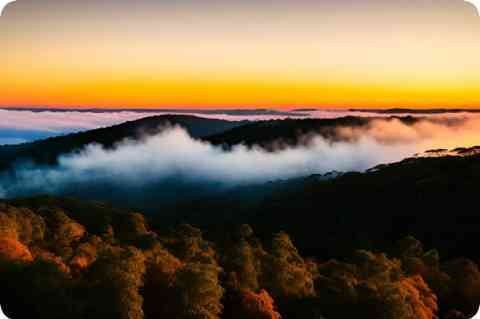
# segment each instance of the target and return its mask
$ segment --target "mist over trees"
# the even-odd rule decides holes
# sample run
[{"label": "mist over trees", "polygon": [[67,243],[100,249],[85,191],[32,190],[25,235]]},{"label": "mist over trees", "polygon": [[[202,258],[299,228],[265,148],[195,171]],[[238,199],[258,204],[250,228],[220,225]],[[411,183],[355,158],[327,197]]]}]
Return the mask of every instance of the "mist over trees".
[{"label": "mist over trees", "polygon": [[141,213],[113,213],[107,208],[99,208],[93,215],[73,213],[47,201],[43,203],[37,201],[34,209],[10,204],[0,204],[0,297],[4,311],[12,318],[121,318],[127,319],[160,318],[209,319],[231,318],[236,319],[325,318],[434,319],[466,318],[475,312],[480,302],[480,270],[474,261],[463,258],[443,260],[437,250],[427,249],[415,237],[404,237],[386,252],[358,250],[340,259],[325,260],[303,256],[294,239],[284,232],[275,233],[268,239],[260,239],[250,225],[241,225],[212,236],[191,225],[179,224],[168,229],[155,229]]}]

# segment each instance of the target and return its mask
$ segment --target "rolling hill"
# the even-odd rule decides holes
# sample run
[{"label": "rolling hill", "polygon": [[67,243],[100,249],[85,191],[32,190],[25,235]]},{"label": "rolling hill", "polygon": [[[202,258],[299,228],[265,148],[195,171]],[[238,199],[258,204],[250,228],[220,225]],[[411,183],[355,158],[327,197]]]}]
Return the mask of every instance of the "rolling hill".
[{"label": "rolling hill", "polygon": [[93,143],[99,144],[107,148],[111,147],[115,144],[127,138],[132,139],[137,139],[146,136],[158,133],[167,126],[172,126],[177,125],[183,127],[193,138],[201,138],[220,133],[227,130],[246,124],[246,122],[236,122],[202,118],[193,116],[181,115],[160,115],[127,122],[119,125],[55,137],[24,144],[0,146],[0,170],[12,168],[13,164],[17,164],[23,162],[32,162],[38,164],[51,165],[56,164],[57,159],[60,155],[69,153],[81,149],[87,145]]},{"label": "rolling hill", "polygon": [[[413,234],[429,245],[441,247],[445,254],[451,254],[458,243],[463,248],[455,253],[471,256],[480,256],[468,247],[479,234],[475,225],[480,224],[477,199],[480,176],[480,156],[476,149],[458,149],[453,152],[431,151],[429,157],[419,157],[377,167],[364,173],[344,173],[335,178],[316,175],[256,185],[248,185],[226,190],[213,183],[179,181],[174,178],[135,189],[93,181],[84,185],[71,185],[64,195],[107,202],[117,207],[142,210],[166,225],[186,221],[211,229],[221,229],[227,225],[249,223],[265,234],[284,229],[295,236],[303,249],[316,256],[336,256],[341,252],[384,245],[407,234]],[[342,126],[366,126],[373,119],[349,117],[330,120],[290,120],[254,122],[232,122],[187,116],[158,116],[111,127],[49,139],[33,143],[0,148],[0,167],[7,168],[22,159],[45,164],[55,164],[58,155],[73,151],[93,142],[109,147],[125,138],[137,138],[145,134],[156,134],[165,123],[181,125],[194,137],[227,147],[240,143],[248,145],[259,144],[265,147],[280,139],[288,145],[301,142],[300,137],[313,133],[335,139],[335,128]],[[406,123],[416,123],[417,118],[399,118]],[[306,233],[318,233],[317,239],[313,242]]]},{"label": "rolling hill", "polygon": [[[331,140],[338,140],[337,129],[341,127],[359,128],[366,126],[377,118],[347,117],[332,119],[295,119],[260,121],[230,121],[213,119],[184,115],[159,115],[128,122],[114,126],[60,136],[23,144],[0,146],[0,172],[9,169],[15,165],[24,162],[45,165],[55,165],[59,156],[80,150],[89,144],[95,143],[108,148],[125,139],[137,139],[158,133],[167,126],[179,126],[185,128],[191,137],[205,141],[228,148],[238,144],[243,144],[249,146],[258,145],[268,150],[308,143],[311,137],[319,135]],[[399,120],[407,125],[415,123],[421,119],[412,117],[392,117],[384,120]]]}]

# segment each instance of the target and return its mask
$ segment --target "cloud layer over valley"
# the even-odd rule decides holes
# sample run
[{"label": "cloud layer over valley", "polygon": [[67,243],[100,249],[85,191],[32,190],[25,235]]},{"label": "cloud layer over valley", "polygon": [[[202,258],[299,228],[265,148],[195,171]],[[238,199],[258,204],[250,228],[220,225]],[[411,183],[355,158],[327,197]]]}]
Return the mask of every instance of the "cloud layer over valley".
[{"label": "cloud layer over valley", "polygon": [[469,116],[457,115],[422,120],[409,125],[397,120],[389,120],[377,119],[365,128],[338,128],[339,141],[333,142],[320,136],[314,136],[307,145],[296,146],[270,152],[257,146],[249,147],[239,144],[228,151],[206,142],[193,139],[181,128],[177,127],[168,128],[158,135],[146,137],[140,141],[126,140],[107,150],[98,145],[90,145],[78,153],[62,156],[59,160],[59,165],[54,167],[18,166],[13,174],[5,175],[0,181],[0,194],[6,197],[39,193],[52,193],[61,194],[75,192],[90,185],[113,185],[126,191],[144,189],[155,185],[157,193],[168,192],[172,181],[184,183],[213,185],[219,188],[304,176],[312,174],[322,174],[332,171],[362,171],[382,163],[394,162],[432,148],[453,148],[461,146],[472,146],[480,144],[480,117],[473,115]]}]

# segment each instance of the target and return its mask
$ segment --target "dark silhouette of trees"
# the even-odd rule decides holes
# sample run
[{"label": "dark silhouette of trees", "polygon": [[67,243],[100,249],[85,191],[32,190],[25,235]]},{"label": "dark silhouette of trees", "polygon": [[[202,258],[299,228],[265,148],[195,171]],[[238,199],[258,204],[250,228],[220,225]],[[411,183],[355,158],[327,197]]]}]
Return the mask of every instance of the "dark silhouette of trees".
[{"label": "dark silhouette of trees", "polygon": [[158,241],[150,250],[145,251],[146,265],[145,285],[143,289],[144,304],[143,308],[147,318],[174,318],[180,306],[179,298],[174,292],[177,271],[182,267],[183,263],[164,248]]},{"label": "dark silhouette of trees", "polygon": [[93,292],[91,302],[91,310],[94,314],[98,314],[98,318],[114,318],[137,319],[143,318],[143,298],[138,291],[143,284],[143,278],[145,271],[145,257],[141,251],[130,246],[124,248],[116,247],[110,247],[104,250],[98,259],[94,262],[89,270],[88,278],[92,286],[88,288]]}]

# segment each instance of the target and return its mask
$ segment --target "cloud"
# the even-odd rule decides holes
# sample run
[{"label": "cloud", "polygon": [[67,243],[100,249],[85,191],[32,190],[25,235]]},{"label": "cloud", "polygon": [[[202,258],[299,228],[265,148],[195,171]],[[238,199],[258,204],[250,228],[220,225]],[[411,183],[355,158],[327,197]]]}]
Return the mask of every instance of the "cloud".
[{"label": "cloud", "polygon": [[416,153],[432,149],[442,148],[451,149],[458,147],[469,147],[479,145],[480,127],[480,115],[476,114],[459,114],[451,115],[441,115],[429,118],[407,125],[396,119],[386,121],[381,119],[374,120],[365,128],[360,129],[354,128],[339,128],[339,134],[344,137],[355,140],[361,137],[367,136],[384,145],[413,145]]},{"label": "cloud", "polygon": [[54,133],[59,133],[91,129],[118,124],[126,121],[139,119],[148,116],[156,115],[155,113],[137,112],[121,111],[123,112],[90,112],[68,111],[45,111],[41,112],[33,111],[24,111],[0,109],[0,129],[30,130],[34,128],[39,131],[46,131]]},{"label": "cloud", "polygon": [[97,145],[90,145],[79,154],[60,157],[58,167],[51,168],[37,167],[25,167],[17,169],[14,179],[4,179],[0,185],[7,196],[47,191],[61,194],[65,188],[90,183],[112,183],[133,189],[141,188],[173,178],[179,181],[210,183],[216,183],[225,187],[307,175],[314,173],[324,173],[334,170],[362,170],[380,162],[393,160],[413,151],[398,146],[390,147],[380,144],[369,138],[362,139],[354,143],[341,142],[332,144],[321,137],[313,139],[308,147],[295,147],[272,153],[258,147],[249,148],[239,145],[228,151],[201,141],[193,140],[183,129],[176,127],[165,131],[159,135],[146,138],[143,142],[124,141],[112,150],[106,150]]},{"label": "cloud", "polygon": [[[125,122],[156,115],[167,114],[181,114],[199,116],[206,118],[221,119],[231,121],[256,120],[272,120],[290,118],[335,118],[347,116],[367,116],[371,117],[388,116],[392,115],[388,113],[379,113],[374,111],[368,112],[364,112],[344,110],[311,110],[290,111],[286,110],[280,111],[265,109],[221,110],[210,109],[208,110],[186,110],[178,109],[160,110],[162,109],[145,111],[139,110],[102,110],[92,111],[70,110],[45,110],[26,109],[22,110],[14,109],[0,109],[0,138],[5,134],[1,130],[33,131],[48,132],[52,135],[99,128],[119,124]],[[407,112],[396,115],[402,116],[410,114]]]},{"label": "cloud", "polygon": [[314,137],[308,145],[287,148],[273,152],[269,152],[259,147],[249,147],[238,145],[227,151],[208,143],[192,139],[184,130],[178,127],[172,127],[155,136],[150,136],[139,142],[128,140],[122,142],[113,149],[107,150],[98,145],[90,145],[79,153],[62,156],[57,167],[19,166],[14,174],[0,179],[0,186],[4,196],[15,196],[47,192],[58,194],[87,185],[115,185],[116,189],[123,189],[126,193],[143,190],[153,185],[158,185],[166,181],[213,184],[226,187],[304,176],[312,174],[322,174],[332,171],[362,171],[382,163],[397,161],[432,148],[453,148],[459,146],[472,146],[479,143],[480,129],[480,119],[477,115],[459,119],[426,120],[410,125],[394,120],[376,120],[366,129],[339,129],[339,133],[346,137],[343,141],[333,142],[319,136]]},{"label": "cloud", "polygon": [[24,111],[0,109],[0,145],[7,144],[16,144],[41,139],[58,135],[110,126],[122,123],[127,121],[134,120],[149,116],[155,115],[155,113],[137,112],[124,111],[118,112],[89,112],[67,111],[45,111],[41,112],[33,111]]},{"label": "cloud", "polygon": [[[315,118],[330,119],[348,116],[375,117],[388,117],[393,114],[373,111],[367,112],[344,110],[307,110],[279,111],[264,109],[240,110],[184,110],[176,109],[152,111],[119,110],[89,111],[71,110],[16,110],[0,109],[0,144],[17,144],[69,133],[88,130],[115,125],[125,122],[156,115],[167,114],[181,114],[198,116],[206,118],[219,119],[231,121],[239,121],[248,120],[252,121],[265,120],[276,120],[290,118]],[[394,114],[399,116],[414,115],[435,118],[446,116],[444,112],[432,114],[413,114],[405,112]],[[468,113],[459,112],[448,116],[465,117]]]}]

